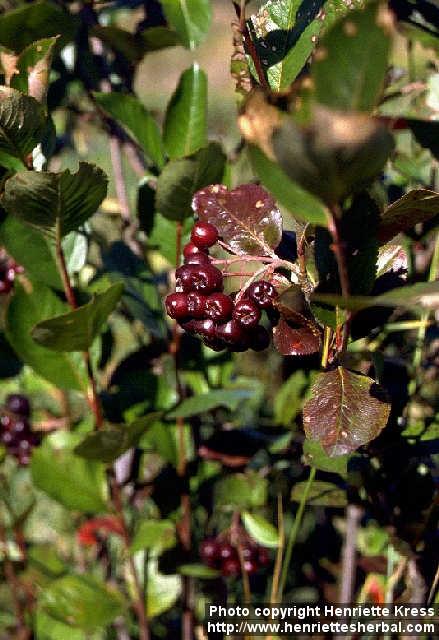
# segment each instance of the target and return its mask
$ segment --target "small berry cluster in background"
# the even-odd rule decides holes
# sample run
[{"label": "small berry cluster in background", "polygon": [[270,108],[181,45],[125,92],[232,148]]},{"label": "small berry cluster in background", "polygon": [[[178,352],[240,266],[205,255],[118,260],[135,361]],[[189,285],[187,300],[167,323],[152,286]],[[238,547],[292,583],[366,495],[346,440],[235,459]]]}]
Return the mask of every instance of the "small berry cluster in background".
[{"label": "small berry cluster in background", "polygon": [[227,577],[232,576],[237,576],[241,574],[242,569],[250,575],[267,566],[270,562],[269,554],[266,548],[259,545],[247,535],[244,531],[239,531],[238,538],[234,545],[229,532],[220,533],[217,537],[210,537],[206,538],[201,542],[200,549],[200,556],[204,564],[212,568],[220,570],[223,576]]},{"label": "small berry cluster in background", "polygon": [[9,256],[0,254],[0,295],[7,294],[12,290],[16,274],[23,273],[23,268],[19,265],[11,258]]},{"label": "small berry cluster in background", "polygon": [[275,288],[269,281],[261,280],[253,282],[242,292],[237,292],[230,295],[223,293],[223,272],[213,265],[208,251],[218,240],[218,232],[215,226],[207,222],[197,222],[192,229],[191,240],[183,249],[184,264],[176,270],[176,292],[166,296],[166,307],[168,315],[179,322],[185,331],[202,338],[205,345],[216,351],[227,349],[231,351],[244,351],[250,348],[256,351],[261,351],[268,347],[270,342],[270,334],[261,323],[262,310],[270,310],[278,295]]},{"label": "small berry cluster in background", "polygon": [[30,421],[31,407],[28,398],[21,394],[12,394],[6,397],[5,404],[0,413],[0,440],[7,452],[15,457],[20,465],[26,466],[30,461],[30,458],[33,447],[37,446],[40,441],[39,435],[32,431]]}]

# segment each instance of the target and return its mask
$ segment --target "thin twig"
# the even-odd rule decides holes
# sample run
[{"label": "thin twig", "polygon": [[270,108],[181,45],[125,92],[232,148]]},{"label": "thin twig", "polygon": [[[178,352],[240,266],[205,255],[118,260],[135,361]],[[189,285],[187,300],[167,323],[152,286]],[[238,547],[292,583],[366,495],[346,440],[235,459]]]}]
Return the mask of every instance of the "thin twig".
[{"label": "thin twig", "polygon": [[[345,250],[345,245],[340,233],[339,225],[341,214],[340,209],[338,205],[333,205],[330,209],[330,213],[328,213],[328,229],[332,237],[332,249],[336,259],[338,270],[341,290],[343,298],[348,299],[350,291],[349,275]],[[340,348],[340,355],[343,356],[346,351],[349,337],[352,314],[348,310],[343,327]]]},{"label": "thin twig", "polygon": [[275,564],[274,566],[270,602],[273,606],[276,602],[279,590],[279,583],[282,566],[282,561],[285,542],[285,535],[283,513],[282,496],[280,492],[277,497],[277,520],[279,540],[279,544],[277,550]]},{"label": "thin twig", "polygon": [[356,551],[358,528],[362,513],[361,508],[356,505],[350,504],[346,510],[346,531],[342,555],[342,568],[340,589],[339,598],[340,603],[348,604],[353,602],[355,584],[356,566]]}]

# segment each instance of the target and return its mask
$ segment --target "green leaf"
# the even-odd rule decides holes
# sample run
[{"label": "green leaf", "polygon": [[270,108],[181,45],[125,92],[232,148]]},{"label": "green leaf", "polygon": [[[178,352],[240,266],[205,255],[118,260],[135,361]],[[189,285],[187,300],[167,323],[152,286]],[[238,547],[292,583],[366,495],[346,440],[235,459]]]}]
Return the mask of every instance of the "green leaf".
[{"label": "green leaf", "polygon": [[352,296],[346,299],[341,296],[332,294],[312,294],[312,300],[315,300],[350,310],[357,311],[373,306],[396,307],[402,306],[420,314],[425,309],[439,309],[439,281],[434,281],[399,287],[378,296]]},{"label": "green leaf", "polygon": [[40,232],[25,224],[12,215],[8,215],[5,221],[0,227],[0,243],[14,259],[19,264],[25,268],[26,274],[32,281],[39,282],[62,291],[62,283],[57,268],[56,262],[49,242]]},{"label": "green leaf", "polygon": [[378,231],[378,237],[381,242],[384,243],[390,240],[399,233],[405,232],[411,229],[418,223],[426,222],[430,219],[439,214],[439,193],[425,189],[415,189],[406,194],[388,206],[382,215]]},{"label": "green leaf", "polygon": [[234,412],[242,402],[252,397],[253,393],[250,389],[221,389],[211,391],[207,393],[194,396],[186,399],[181,402],[178,407],[171,412],[168,416],[169,418],[184,417],[188,417],[210,411],[218,407],[225,407]]},{"label": "green leaf", "polygon": [[145,43],[140,34],[132,33],[114,25],[109,25],[105,26],[99,25],[95,25],[89,30],[91,35],[98,38],[109,47],[132,63],[136,64],[142,60],[146,50]]},{"label": "green leaf", "polygon": [[175,524],[169,520],[148,520],[140,523],[134,535],[130,549],[132,554],[145,549],[159,553],[167,549],[174,547],[176,543],[176,537]]},{"label": "green leaf", "polygon": [[319,102],[334,109],[371,112],[376,105],[383,90],[385,76],[388,66],[388,58],[391,44],[389,36],[390,28],[384,18],[382,5],[378,3],[370,3],[365,9],[351,12],[325,35],[317,52],[312,69],[316,97]]},{"label": "green leaf", "polygon": [[243,523],[247,531],[254,540],[265,547],[276,548],[279,544],[279,535],[277,529],[262,516],[257,514],[253,514],[245,510],[242,514]]},{"label": "green leaf", "polygon": [[366,444],[378,436],[387,423],[391,408],[382,389],[369,377],[338,366],[335,370],[319,373],[311,389],[311,397],[304,406],[303,415],[303,421],[305,432],[308,438],[318,441],[329,456],[345,455]]},{"label": "green leaf", "polygon": [[167,20],[177,33],[181,41],[186,48],[193,50],[203,41],[206,36],[210,26],[212,14],[210,0],[162,0],[162,5]]},{"label": "green leaf", "polygon": [[221,507],[249,509],[264,506],[266,502],[268,486],[267,479],[254,472],[232,474],[220,479],[215,485],[215,503],[217,507]]},{"label": "green leaf", "polygon": [[303,450],[305,462],[311,466],[323,471],[340,474],[344,479],[347,475],[347,466],[350,455],[342,455],[334,457],[328,456],[319,442],[306,438],[303,444]]},{"label": "green leaf", "polygon": [[43,445],[34,451],[31,464],[31,471],[34,485],[68,509],[94,513],[107,510],[107,485],[104,465],[98,462],[86,460],[76,455],[68,448],[56,448],[46,441]]},{"label": "green leaf", "polygon": [[148,586],[147,593],[147,614],[150,619],[171,608],[175,603],[180,594],[181,586],[181,577],[174,575],[163,575],[158,572],[157,567],[157,562],[151,559],[148,565],[148,573],[147,582]]},{"label": "green leaf", "polygon": [[38,640],[64,640],[68,637],[71,640],[95,640],[90,638],[90,635],[79,629],[74,629],[71,625],[63,623],[48,615],[39,607],[35,615],[35,633]]},{"label": "green leaf", "polygon": [[189,156],[207,144],[207,75],[199,68],[198,64],[194,64],[181,75],[177,88],[171,99],[167,108],[164,126],[164,142],[166,150],[170,158],[174,159]]},{"label": "green leaf", "polygon": [[156,27],[150,27],[144,31],[141,35],[145,48],[147,52],[156,51],[164,48],[176,46],[181,43],[177,33],[167,27],[161,26]]},{"label": "green leaf", "polygon": [[[342,508],[347,505],[346,491],[329,482],[318,481],[314,481],[311,487],[308,498],[307,504],[311,506],[321,506],[338,508]],[[302,495],[306,488],[307,482],[300,482],[295,484],[291,493],[291,500],[295,502],[301,502]]]},{"label": "green leaf", "polygon": [[0,44],[14,51],[19,52],[32,43],[43,38],[61,35],[58,46],[62,47],[72,40],[79,25],[78,17],[53,2],[43,0],[29,4],[25,4],[16,9],[3,13],[0,17]]},{"label": "green leaf", "polygon": [[94,295],[88,303],[72,311],[46,320],[35,325],[31,333],[34,340],[43,346],[53,350],[62,352],[87,351],[101,331],[104,324],[118,303],[122,295],[124,287],[122,283],[117,283],[102,293]]},{"label": "green leaf", "polygon": [[107,463],[113,462],[126,451],[137,444],[141,437],[156,420],[161,414],[157,412],[145,416],[125,426],[114,426],[107,428],[88,434],[74,449],[75,454],[86,459],[97,460]]},{"label": "green leaf", "polygon": [[277,425],[290,426],[293,422],[296,416],[301,410],[302,406],[303,394],[309,383],[305,373],[301,370],[294,372],[283,384],[277,392],[274,401],[274,418]]},{"label": "green leaf", "polygon": [[326,208],[322,202],[290,179],[279,165],[270,160],[259,148],[253,145],[249,145],[248,151],[253,169],[263,184],[273,195],[279,203],[293,215],[296,219],[313,224],[327,227],[327,221]]},{"label": "green leaf", "polygon": [[78,229],[98,208],[107,193],[107,177],[101,169],[91,164],[80,162],[78,171],[74,174],[67,170],[61,173],[37,172],[21,172],[13,176],[6,182],[3,200],[3,205],[8,213],[15,215],[25,222],[52,236],[57,232],[62,237],[71,231]]},{"label": "green leaf", "polygon": [[164,149],[162,140],[160,130],[156,122],[145,107],[135,95],[114,92],[112,93],[95,93],[94,97],[99,106],[113,118],[125,127],[141,146],[147,156],[161,169],[164,164]]},{"label": "green leaf", "polygon": [[14,89],[7,87],[0,87],[0,165],[15,171],[23,169],[27,162],[27,158],[34,148],[42,139],[46,125],[46,116],[44,108],[34,98],[22,94]]},{"label": "green leaf", "polygon": [[[151,249],[157,249],[164,258],[172,265],[176,265],[176,254],[177,248],[176,243],[175,222],[165,217],[157,212],[154,217],[154,225],[152,230],[148,237],[148,244]],[[182,243],[183,247],[189,240],[190,234],[193,224],[193,219],[187,218],[183,223]]]},{"label": "green leaf", "polygon": [[194,578],[205,579],[212,579],[217,578],[221,575],[220,571],[209,567],[203,564],[192,563],[190,564],[183,564],[178,567],[178,573],[182,575]]},{"label": "green leaf", "polygon": [[221,182],[224,171],[226,158],[219,143],[211,143],[190,157],[170,161],[165,167],[157,181],[156,204],[156,210],[168,219],[181,221],[185,218],[193,215],[191,204],[194,193],[207,185]]},{"label": "green leaf", "polygon": [[71,574],[56,580],[49,584],[41,593],[39,599],[39,606],[50,616],[70,626],[88,631],[93,631],[109,625],[113,620],[125,611],[125,601],[122,595],[113,588],[109,588],[106,584],[91,576]]},{"label": "green leaf", "polygon": [[36,41],[24,49],[18,58],[16,65],[17,73],[12,76],[10,86],[34,98],[43,104],[46,98],[49,81],[49,76],[52,62],[53,52],[57,40],[57,36]]},{"label": "green leaf", "polygon": [[40,283],[34,282],[31,287],[24,287],[17,283],[15,287],[15,292],[7,309],[6,324],[6,336],[17,355],[37,373],[61,389],[70,389],[83,390],[85,383],[85,372],[83,364],[79,357],[66,354],[58,354],[37,344],[30,335],[30,331],[35,324],[52,316],[65,312],[67,306],[47,287]]}]

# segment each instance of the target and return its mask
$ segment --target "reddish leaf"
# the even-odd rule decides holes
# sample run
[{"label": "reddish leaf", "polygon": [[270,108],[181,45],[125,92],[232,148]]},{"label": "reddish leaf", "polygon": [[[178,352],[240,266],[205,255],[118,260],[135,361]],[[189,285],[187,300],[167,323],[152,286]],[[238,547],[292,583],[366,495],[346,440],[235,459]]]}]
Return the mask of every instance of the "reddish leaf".
[{"label": "reddish leaf", "polygon": [[308,438],[319,441],[327,453],[332,456],[348,454],[377,437],[386,424],[390,413],[390,406],[385,397],[383,390],[370,378],[361,374],[350,371],[342,367],[319,374],[312,388],[312,397],[305,405],[303,415],[304,428]]},{"label": "reddish leaf", "polygon": [[319,328],[314,322],[307,318],[302,314],[290,308],[283,305],[276,305],[281,314],[281,318],[273,331],[273,341],[276,348],[282,355],[297,355],[301,356],[313,354],[319,351],[321,343],[321,336]]},{"label": "reddish leaf", "polygon": [[230,192],[224,185],[211,185],[197,192],[193,197],[192,207],[201,220],[210,222],[216,226],[222,238],[231,248],[233,252],[239,255],[273,255],[273,250],[280,243],[282,231],[282,218],[273,198],[260,186],[253,184],[244,184]]},{"label": "reddish leaf", "polygon": [[98,544],[99,540],[98,535],[97,537],[98,532],[105,536],[111,533],[114,533],[120,536],[124,536],[124,530],[120,519],[115,516],[102,516],[89,519],[80,526],[77,532],[77,538],[79,543],[85,546],[90,546]]}]

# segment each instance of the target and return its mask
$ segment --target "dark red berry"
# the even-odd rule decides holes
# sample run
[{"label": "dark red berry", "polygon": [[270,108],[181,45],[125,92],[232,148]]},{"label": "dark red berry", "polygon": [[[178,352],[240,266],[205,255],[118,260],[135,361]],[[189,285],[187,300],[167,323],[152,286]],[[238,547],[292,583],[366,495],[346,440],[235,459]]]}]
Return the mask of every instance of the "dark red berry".
[{"label": "dark red berry", "polygon": [[261,317],[261,312],[259,306],[252,299],[244,298],[235,304],[232,316],[235,321],[245,328],[252,328],[258,325]]},{"label": "dark red berry", "polygon": [[196,291],[207,294],[222,290],[223,282],[223,277],[221,271],[211,265],[183,265],[176,270],[176,285],[184,291]]},{"label": "dark red berry", "polygon": [[235,549],[231,544],[225,542],[220,544],[219,551],[219,556],[222,560],[226,560],[232,558],[236,558],[237,556]]},{"label": "dark red berry", "polygon": [[229,345],[237,344],[244,339],[245,335],[244,330],[241,325],[234,320],[230,320],[230,321],[217,327],[216,337],[222,340]]},{"label": "dark red berry", "polygon": [[204,563],[205,563],[209,566],[214,566],[219,557],[219,546],[215,538],[207,538],[201,542],[200,547],[200,556]]},{"label": "dark red berry", "polygon": [[268,281],[261,280],[251,284],[247,290],[247,295],[251,298],[257,303],[260,308],[266,309],[272,306],[273,302],[278,296],[277,292],[274,286]]},{"label": "dark red berry", "polygon": [[203,320],[191,320],[187,322],[181,323],[184,330],[192,334],[198,335],[208,339],[216,339],[216,326],[213,320],[209,319],[205,319]]},{"label": "dark red berry", "polygon": [[218,232],[215,226],[208,222],[197,222],[194,226],[191,233],[191,240],[194,245],[201,249],[207,249],[212,246],[217,242],[218,238]]},{"label": "dark red berry", "polygon": [[241,569],[239,560],[235,558],[229,558],[222,563],[221,567],[221,571],[223,575],[227,577],[230,576],[235,576],[239,575]]},{"label": "dark red berry", "polygon": [[21,394],[11,394],[7,396],[5,403],[6,408],[11,412],[24,417],[29,417],[30,415],[31,409],[29,401],[27,397]]},{"label": "dark red berry", "polygon": [[7,279],[1,279],[0,282],[0,295],[3,294],[7,294],[11,291],[12,287],[13,286],[11,281]]},{"label": "dark red berry", "polygon": [[5,414],[0,416],[0,427],[3,429],[7,430],[11,428],[12,428],[13,421],[11,417]]},{"label": "dark red berry", "polygon": [[270,561],[270,557],[268,551],[263,547],[259,547],[258,552],[258,556],[257,558],[259,565],[263,567],[269,565]]},{"label": "dark red berry", "polygon": [[11,430],[14,434],[16,437],[20,438],[25,434],[27,434],[30,430],[30,426],[28,420],[25,418],[15,420],[11,429]]},{"label": "dark red berry", "polygon": [[201,265],[210,264],[210,260],[209,256],[205,253],[201,251],[198,252],[188,256],[185,260],[185,264]]},{"label": "dark red berry", "polygon": [[227,345],[222,341],[216,338],[211,339],[207,338],[203,338],[203,342],[206,346],[214,351],[218,352],[222,351],[227,348]]},{"label": "dark red berry", "polygon": [[188,309],[188,305],[187,296],[185,293],[180,293],[176,292],[178,293],[173,293],[167,296],[165,303],[167,313],[171,318],[179,320],[183,319],[189,315]]},{"label": "dark red berry", "polygon": [[196,292],[191,292],[187,294],[187,299],[188,315],[193,318],[197,319],[201,319],[205,317],[205,306],[206,296]]},{"label": "dark red berry", "polygon": [[249,559],[244,561],[244,570],[249,574],[253,574],[257,572],[258,568],[258,567],[257,563],[253,560]]},{"label": "dark red berry", "polygon": [[252,560],[256,559],[258,550],[258,548],[254,546],[246,546],[242,548],[242,557],[246,560]]},{"label": "dark red berry", "polygon": [[270,333],[261,324],[253,329],[249,335],[249,344],[252,349],[257,352],[265,350],[269,346],[270,342]]},{"label": "dark red berry", "polygon": [[191,242],[190,242],[184,246],[183,251],[183,255],[185,259],[186,259],[191,256],[196,254],[203,253],[208,256],[207,251],[202,250],[193,243]]},{"label": "dark red berry", "polygon": [[223,293],[214,293],[206,298],[205,309],[207,317],[219,322],[225,322],[231,317],[233,309],[233,303],[230,297]]}]

